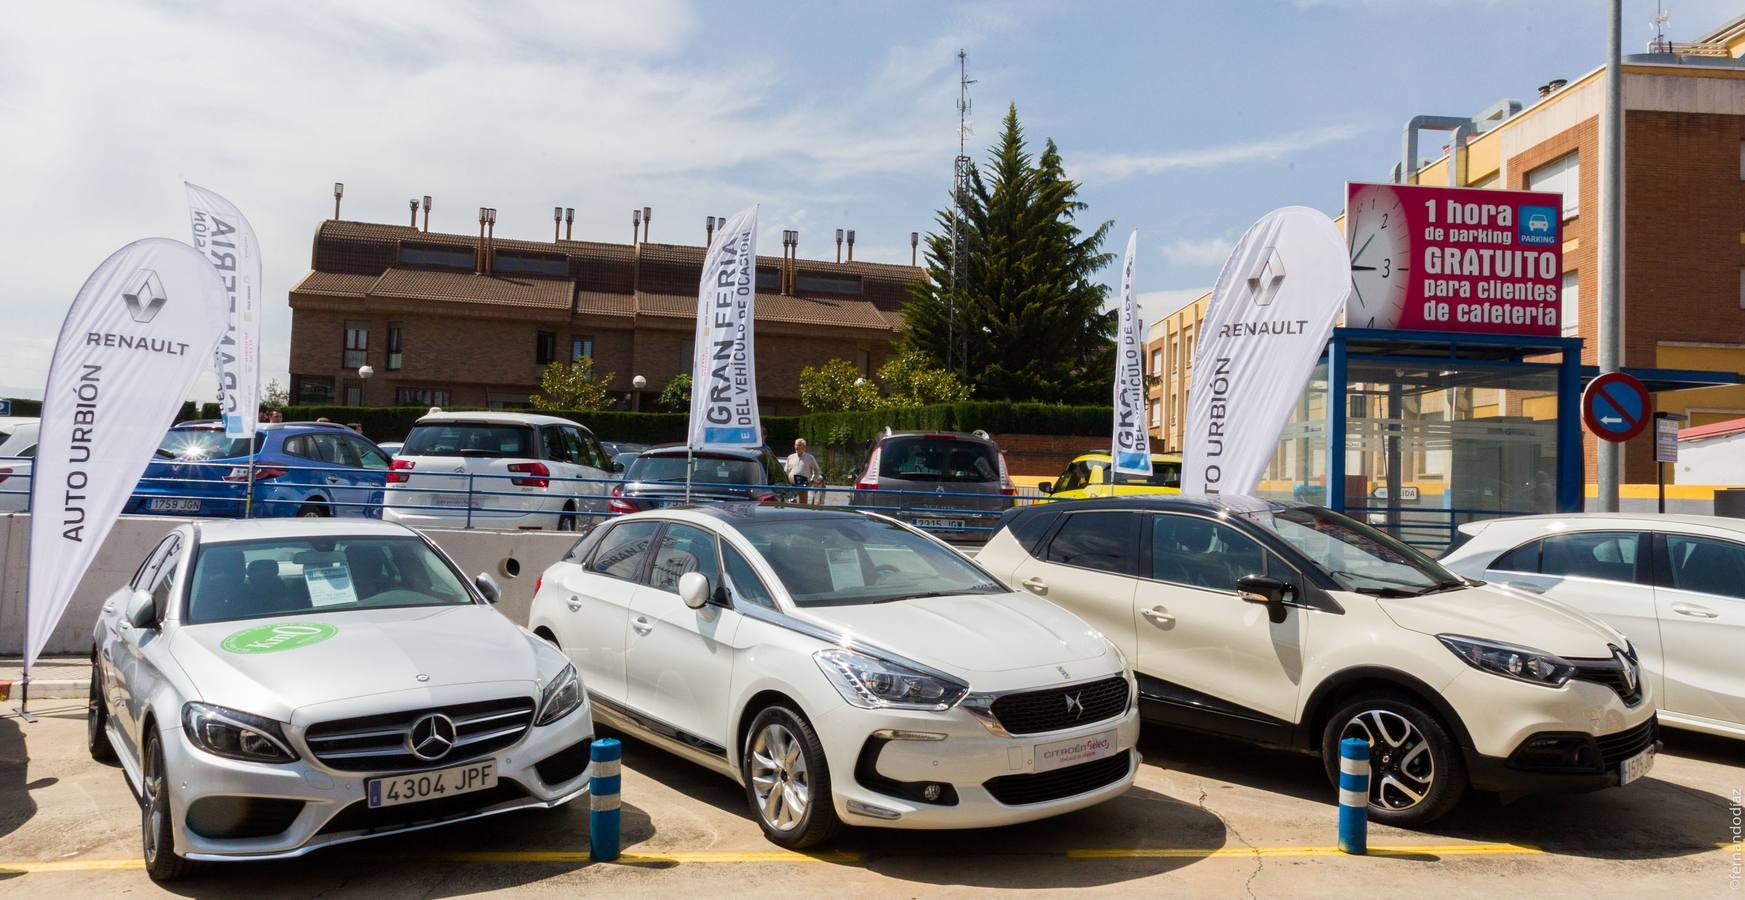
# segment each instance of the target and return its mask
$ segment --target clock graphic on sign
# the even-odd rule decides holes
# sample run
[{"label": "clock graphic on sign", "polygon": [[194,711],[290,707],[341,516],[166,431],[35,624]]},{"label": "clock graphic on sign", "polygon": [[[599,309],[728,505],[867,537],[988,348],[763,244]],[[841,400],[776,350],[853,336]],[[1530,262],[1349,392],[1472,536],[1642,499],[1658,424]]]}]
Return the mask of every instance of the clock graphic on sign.
[{"label": "clock graphic on sign", "polygon": [[1397,328],[1403,315],[1407,296],[1407,267],[1410,261],[1410,237],[1399,195],[1387,185],[1376,185],[1358,190],[1348,212],[1346,226],[1349,239],[1352,295],[1347,306],[1347,327]]}]

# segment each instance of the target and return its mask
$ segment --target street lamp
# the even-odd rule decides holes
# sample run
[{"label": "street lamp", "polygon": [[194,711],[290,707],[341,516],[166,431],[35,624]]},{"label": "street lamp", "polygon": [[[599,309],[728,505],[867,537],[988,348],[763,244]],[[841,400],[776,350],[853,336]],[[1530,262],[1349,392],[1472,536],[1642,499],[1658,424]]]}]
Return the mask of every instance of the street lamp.
[{"label": "street lamp", "polygon": [[364,398],[368,380],[373,376],[374,370],[372,366],[366,364],[361,366],[357,370],[357,374],[360,380],[359,405],[365,405]]},{"label": "street lamp", "polygon": [[633,411],[640,411],[640,405],[641,393],[648,383],[647,378],[639,374],[633,377],[632,382],[634,390],[632,398],[633,407]]}]

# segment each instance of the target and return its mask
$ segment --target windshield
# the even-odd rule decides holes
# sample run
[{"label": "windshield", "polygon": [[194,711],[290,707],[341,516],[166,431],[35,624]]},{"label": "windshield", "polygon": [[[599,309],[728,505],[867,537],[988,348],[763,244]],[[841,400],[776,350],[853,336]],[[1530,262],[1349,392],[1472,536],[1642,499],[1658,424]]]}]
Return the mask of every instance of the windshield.
[{"label": "windshield", "polygon": [[188,596],[186,621],[191,624],[271,617],[308,612],[324,613],[364,609],[470,605],[474,600],[453,570],[418,537],[358,537],[279,539],[217,544],[202,549],[197,559]]},{"label": "windshield", "polygon": [[909,480],[969,483],[995,482],[999,480],[999,464],[993,447],[980,441],[964,440],[949,437],[916,436],[891,438],[880,445],[879,472],[880,477]]},{"label": "windshield", "polygon": [[1386,534],[1347,517],[1322,508],[1290,507],[1251,512],[1250,517],[1266,526],[1329,574],[1343,590],[1388,596],[1411,596],[1463,586],[1464,582],[1424,554]]},{"label": "windshield", "polygon": [[743,526],[739,529],[770,565],[797,606],[857,605],[945,595],[1006,593],[1006,587],[959,554],[895,524],[871,518],[847,517],[765,522]]},{"label": "windshield", "polygon": [[1137,485],[1172,488],[1181,488],[1181,463],[1172,461],[1168,462],[1152,460],[1152,472],[1149,476],[1126,473],[1117,473],[1115,481],[1116,485]]},{"label": "windshield", "polygon": [[474,422],[444,422],[415,425],[397,456],[452,456],[534,459],[539,458],[532,427],[521,425]]},{"label": "windshield", "polygon": [[[220,429],[172,429],[165,436],[155,453],[157,458],[185,461],[196,461],[249,456],[249,441],[245,438],[230,438]],[[264,435],[256,435],[254,445],[257,453],[264,440]]]},{"label": "windshield", "polygon": [[[763,485],[768,483],[768,473],[760,462],[741,458],[704,455],[700,454],[692,458],[692,481],[696,484]],[[684,482],[686,478],[686,457],[673,455],[654,456],[642,455],[631,460],[625,477],[627,482]]]}]

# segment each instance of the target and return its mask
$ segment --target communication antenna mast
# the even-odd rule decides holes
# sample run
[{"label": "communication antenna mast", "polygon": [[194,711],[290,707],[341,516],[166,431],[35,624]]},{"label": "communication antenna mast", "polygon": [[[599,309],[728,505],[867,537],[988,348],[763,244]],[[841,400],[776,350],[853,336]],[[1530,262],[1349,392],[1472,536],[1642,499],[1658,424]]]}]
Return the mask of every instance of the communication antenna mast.
[{"label": "communication antenna mast", "polygon": [[953,212],[951,222],[951,282],[948,300],[948,336],[945,366],[947,371],[952,371],[960,365],[967,377],[967,339],[961,353],[957,353],[957,332],[955,318],[956,303],[961,291],[968,288],[964,242],[961,224],[969,188],[970,159],[966,153],[967,138],[973,132],[968,120],[972,109],[968,86],[976,82],[967,78],[967,53],[961,49],[956,53],[960,66],[960,93],[957,103],[959,115],[959,152],[954,162]]},{"label": "communication antenna mast", "polygon": [[1663,7],[1662,3],[1657,2],[1657,11],[1655,17],[1650,20],[1650,24],[1655,33],[1655,38],[1650,47],[1650,52],[1671,52],[1670,44],[1665,38],[1665,27],[1670,18],[1671,13]]}]

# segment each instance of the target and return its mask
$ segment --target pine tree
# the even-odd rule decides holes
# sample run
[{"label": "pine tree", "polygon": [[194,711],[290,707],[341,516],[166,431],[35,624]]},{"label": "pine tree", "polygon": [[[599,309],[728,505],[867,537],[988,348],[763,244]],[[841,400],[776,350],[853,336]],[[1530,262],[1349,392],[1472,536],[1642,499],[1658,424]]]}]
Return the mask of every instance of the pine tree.
[{"label": "pine tree", "polygon": [[927,279],[915,286],[911,302],[905,307],[904,346],[942,364],[949,356],[974,385],[977,397],[988,399],[1079,403],[1105,402],[1112,389],[1115,312],[1104,310],[1109,288],[1090,279],[1114,259],[1100,249],[1112,223],[1105,222],[1086,234],[1076,222],[1087,206],[1077,199],[1078,183],[1067,178],[1057,147],[1049,139],[1039,159],[1029,155],[1014,104],[1010,107],[985,169],[972,165],[961,221],[965,283],[952,290],[952,206],[937,212],[938,232],[927,237]]}]

